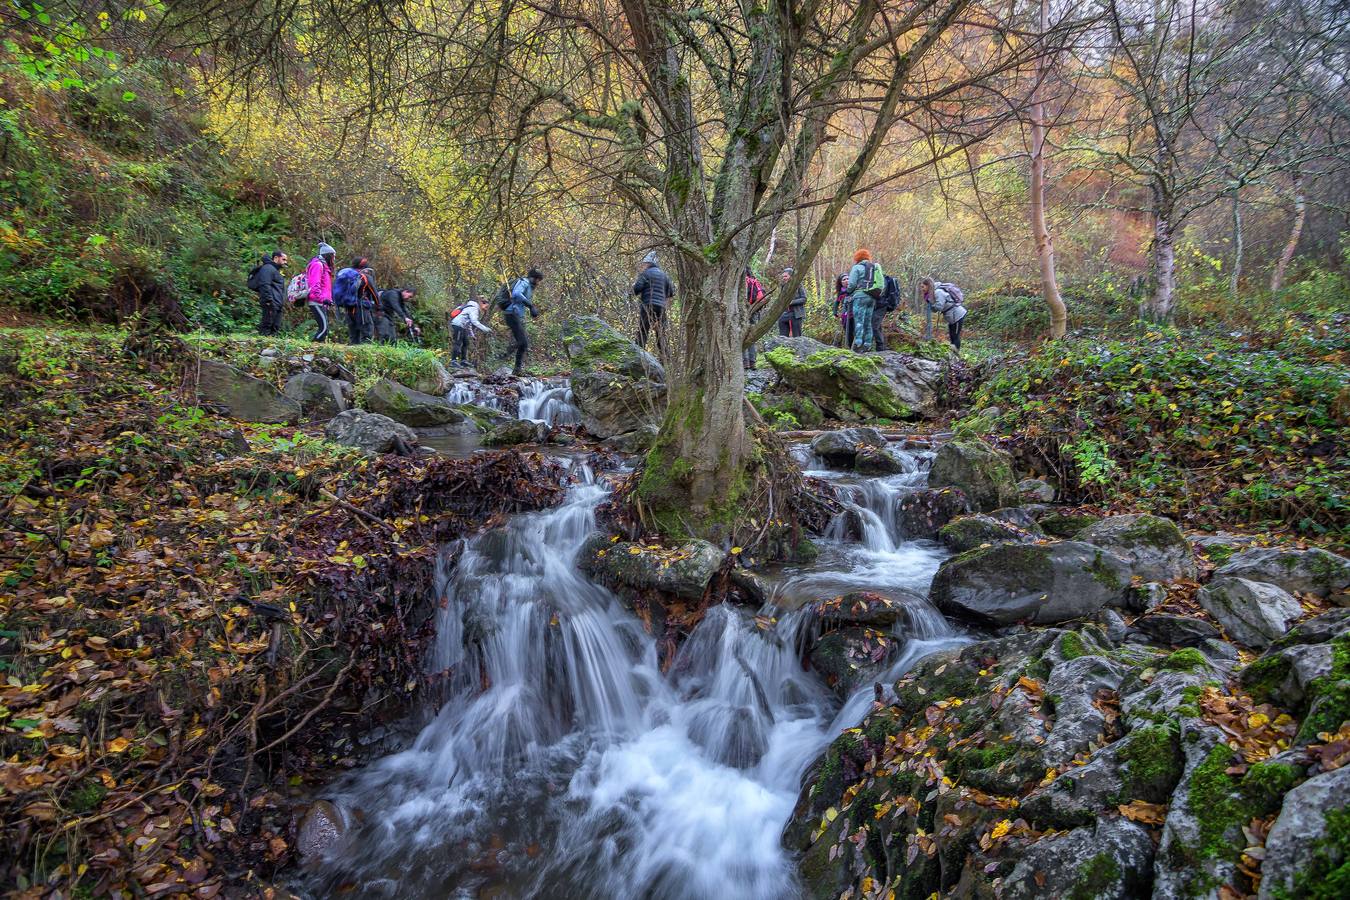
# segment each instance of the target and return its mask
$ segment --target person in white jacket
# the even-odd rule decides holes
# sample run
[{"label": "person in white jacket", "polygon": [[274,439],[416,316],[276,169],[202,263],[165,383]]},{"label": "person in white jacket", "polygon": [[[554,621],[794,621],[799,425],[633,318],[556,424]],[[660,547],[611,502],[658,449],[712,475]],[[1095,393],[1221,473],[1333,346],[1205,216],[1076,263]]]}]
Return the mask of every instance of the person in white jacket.
[{"label": "person in white jacket", "polygon": [[479,319],[480,306],[476,300],[470,300],[458,309],[451,321],[453,342],[452,353],[452,366],[471,368],[467,358],[468,346],[472,336],[471,330],[475,328],[485,333],[491,333],[491,329],[482,323]]}]

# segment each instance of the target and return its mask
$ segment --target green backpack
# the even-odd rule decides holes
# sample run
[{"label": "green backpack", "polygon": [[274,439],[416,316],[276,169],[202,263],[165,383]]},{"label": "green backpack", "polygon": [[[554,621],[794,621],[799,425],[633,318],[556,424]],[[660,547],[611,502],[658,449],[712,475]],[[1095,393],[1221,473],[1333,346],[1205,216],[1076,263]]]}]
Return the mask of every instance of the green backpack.
[{"label": "green backpack", "polygon": [[881,299],[885,289],[885,275],[880,265],[873,262],[869,261],[863,263],[864,267],[864,273],[859,285],[862,290],[870,296],[876,299]]}]

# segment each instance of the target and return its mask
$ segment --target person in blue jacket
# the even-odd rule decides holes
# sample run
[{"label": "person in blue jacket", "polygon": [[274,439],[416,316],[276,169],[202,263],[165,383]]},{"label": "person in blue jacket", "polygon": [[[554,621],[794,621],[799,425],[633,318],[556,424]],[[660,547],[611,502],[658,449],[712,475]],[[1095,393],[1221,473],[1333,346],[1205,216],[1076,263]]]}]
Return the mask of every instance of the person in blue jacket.
[{"label": "person in blue jacket", "polygon": [[536,268],[530,268],[525,277],[517,279],[512,286],[504,317],[512,336],[512,346],[515,352],[515,362],[512,375],[519,376],[523,375],[523,361],[530,345],[524,322],[524,316],[527,310],[532,318],[537,318],[538,312],[532,302],[533,291],[543,279],[543,273]]}]

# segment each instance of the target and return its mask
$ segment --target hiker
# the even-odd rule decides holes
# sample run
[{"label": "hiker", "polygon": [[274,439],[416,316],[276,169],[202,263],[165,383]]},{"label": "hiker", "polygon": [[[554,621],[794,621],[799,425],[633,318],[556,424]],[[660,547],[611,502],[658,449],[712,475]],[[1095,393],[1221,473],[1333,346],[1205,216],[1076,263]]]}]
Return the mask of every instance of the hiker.
[{"label": "hiker", "polygon": [[[747,309],[749,310],[749,322],[752,326],[759,320],[766,294],[763,284],[753,274],[751,268],[747,267],[744,271],[744,286]],[[743,349],[743,365],[748,370],[753,370],[757,368],[757,344],[752,344],[747,348]]]},{"label": "hiker", "polygon": [[517,279],[509,289],[503,287],[506,297],[499,296],[498,302],[504,309],[504,317],[512,336],[511,346],[515,352],[515,362],[512,373],[516,377],[523,376],[523,361],[530,345],[524,322],[524,313],[528,310],[532,318],[538,318],[538,312],[532,303],[533,291],[544,277],[541,271],[532,267],[525,276]]},{"label": "hiker", "polygon": [[[780,316],[778,322],[779,335],[789,337],[802,337],[807,296],[804,284],[798,286],[796,293],[787,307]],[[796,269],[790,266],[784,268],[780,275],[780,283],[785,287],[793,276]]]},{"label": "hiker", "polygon": [[480,308],[477,300],[471,299],[466,303],[451,312],[452,348],[452,365],[457,367],[471,368],[468,358],[468,346],[473,337],[472,330],[476,328],[485,333],[491,333],[492,329],[481,322],[479,318]]},{"label": "hiker", "polygon": [[318,329],[311,339],[316,342],[322,342],[327,339],[329,332],[329,317],[333,304],[333,275],[335,252],[334,248],[324,242],[319,242],[317,255],[309,262],[305,274],[309,310],[316,323]]},{"label": "hiker", "polygon": [[851,295],[854,330],[852,349],[856,352],[868,352],[873,348],[873,326],[872,321],[876,303],[884,291],[884,276],[879,265],[872,261],[870,251],[861,247],[854,255],[855,262],[849,273],[848,286]]},{"label": "hiker", "polygon": [[369,343],[374,340],[374,322],[381,309],[380,300],[380,293],[376,286],[374,269],[366,265],[360,271],[356,287],[356,304],[353,309],[357,313],[358,339],[351,341],[355,344]]},{"label": "hiker", "polygon": [[841,346],[845,348],[851,347],[854,335],[854,325],[852,315],[852,305],[849,298],[848,279],[848,273],[841,273],[835,280],[835,292],[834,315],[840,320],[841,336]]},{"label": "hiker", "polygon": [[333,281],[333,299],[335,306],[343,309],[347,322],[349,344],[359,344],[362,332],[361,323],[360,304],[356,294],[360,284],[361,270],[368,267],[368,260],[362,256],[353,259],[351,265],[338,271]]},{"label": "hiker", "polygon": [[954,349],[959,353],[963,323],[967,311],[963,304],[963,292],[955,284],[939,282],[930,277],[925,277],[921,283],[921,297],[931,310],[942,315],[948,326],[949,339]]},{"label": "hiker", "polygon": [[380,343],[393,344],[398,340],[398,328],[400,324],[407,331],[410,342],[417,329],[404,304],[410,301],[416,294],[416,289],[408,287],[394,289],[388,289],[379,292],[379,305],[375,320],[375,330],[376,338]]},{"label": "hiker", "polygon": [[261,311],[258,333],[263,336],[274,336],[280,334],[286,291],[286,283],[282,272],[288,261],[287,255],[281,250],[275,250],[268,256],[263,256],[258,266],[250,273],[249,284],[258,294]]},{"label": "hiker", "polygon": [[898,281],[894,276],[887,274],[884,278],[884,289],[881,297],[877,302],[873,317],[873,336],[875,349],[880,352],[886,349],[883,331],[883,321],[885,316],[897,309],[900,302],[900,290]]},{"label": "hiker", "polygon": [[666,306],[675,295],[675,287],[667,274],[658,266],[656,253],[652,250],[640,263],[638,276],[633,287],[633,294],[639,298],[639,317],[638,344],[645,349],[649,333],[655,330],[658,353],[664,357],[666,353],[664,318]]}]

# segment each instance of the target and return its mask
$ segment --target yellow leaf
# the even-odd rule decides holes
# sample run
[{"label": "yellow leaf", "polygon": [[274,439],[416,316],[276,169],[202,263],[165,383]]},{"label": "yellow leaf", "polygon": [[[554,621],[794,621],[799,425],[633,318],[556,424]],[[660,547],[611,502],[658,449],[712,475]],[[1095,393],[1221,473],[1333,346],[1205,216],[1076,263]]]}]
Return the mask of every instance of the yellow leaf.
[{"label": "yellow leaf", "polygon": [[732,547],[730,551],[732,555],[739,555],[742,551],[743,548],[736,546]]},{"label": "yellow leaf", "polygon": [[110,741],[107,746],[108,751],[114,753],[121,753],[127,750],[130,745],[130,741],[122,737],[117,737]]},{"label": "yellow leaf", "polygon": [[1265,714],[1259,713],[1252,713],[1248,718],[1247,723],[1249,727],[1254,729],[1262,727],[1266,725],[1270,722],[1270,718]]},{"label": "yellow leaf", "polygon": [[1011,820],[1005,819],[997,823],[992,831],[991,836],[995,840],[1000,839],[1007,835],[1011,829],[1012,825]]}]

